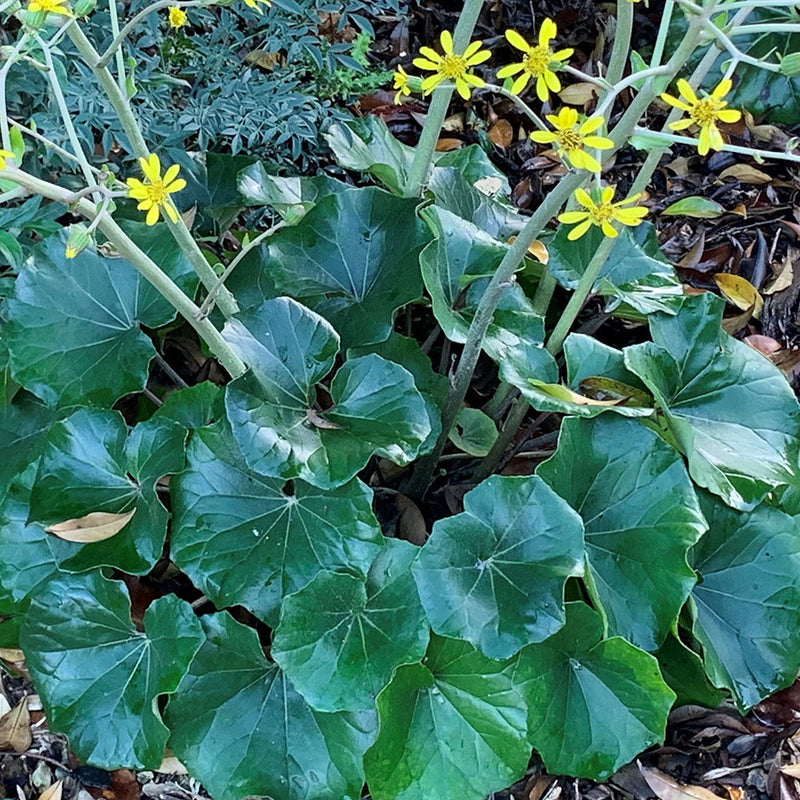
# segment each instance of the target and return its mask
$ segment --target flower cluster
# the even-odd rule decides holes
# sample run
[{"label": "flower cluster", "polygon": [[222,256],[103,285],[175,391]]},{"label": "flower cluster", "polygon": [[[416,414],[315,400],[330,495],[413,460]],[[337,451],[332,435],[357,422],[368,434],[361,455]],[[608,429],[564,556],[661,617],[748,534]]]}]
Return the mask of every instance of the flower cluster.
[{"label": "flower cluster", "polygon": [[574,195],[575,199],[585,210],[568,211],[559,215],[558,219],[562,223],[575,226],[568,235],[568,240],[575,240],[581,237],[593,226],[599,227],[606,236],[613,238],[618,237],[618,231],[611,222],[618,222],[626,226],[635,226],[641,223],[648,212],[647,208],[640,206],[625,208],[636,201],[641,195],[636,195],[617,202],[613,202],[616,186],[602,188],[598,203],[583,189],[577,189]]},{"label": "flower cluster", "polygon": [[184,26],[188,23],[188,15],[183,9],[177,6],[173,6],[168,9],[168,21],[172,29],[178,29]]},{"label": "flower cluster", "polygon": [[440,38],[443,55],[439,54],[430,47],[420,47],[420,56],[413,61],[414,65],[421,69],[434,72],[424,79],[421,86],[423,93],[430,94],[442,81],[452,81],[462,99],[470,99],[472,86],[478,88],[485,86],[485,82],[471,71],[473,67],[487,61],[491,55],[490,51],[481,49],[482,43],[478,41],[470,43],[462,53],[455,53],[451,34],[447,31],[442,31]]},{"label": "flower cluster", "polygon": [[137,209],[147,211],[146,220],[147,225],[154,225],[158,220],[162,210],[172,222],[177,222],[179,218],[178,212],[170,199],[170,195],[183,189],[186,185],[186,180],[177,177],[180,169],[176,163],[170,166],[162,176],[159,157],[155,154],[151,154],[146,158],[140,158],[139,163],[146,180],[144,182],[134,178],[128,178],[126,182],[129,188],[128,196],[139,201]]}]

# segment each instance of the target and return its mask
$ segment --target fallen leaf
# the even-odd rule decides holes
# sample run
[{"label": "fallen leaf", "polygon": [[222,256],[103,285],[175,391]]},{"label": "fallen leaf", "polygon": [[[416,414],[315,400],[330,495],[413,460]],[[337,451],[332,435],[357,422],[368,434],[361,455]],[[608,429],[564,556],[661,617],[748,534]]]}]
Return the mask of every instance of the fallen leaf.
[{"label": "fallen leaf", "polygon": [[542,264],[547,265],[549,260],[549,252],[545,244],[538,240],[534,240],[528,248],[529,253]]},{"label": "fallen leaf", "polygon": [[772,177],[761,171],[747,164],[740,163],[732,165],[724,170],[719,175],[719,179],[734,178],[748,184],[758,185],[772,182]]},{"label": "fallen leaf", "polygon": [[693,785],[681,785],[663,773],[655,769],[640,766],[641,773],[652,790],[660,800],[719,800],[718,796],[706,788]]},{"label": "fallen leaf", "polygon": [[546,394],[558,399],[584,406],[615,406],[623,403],[626,398],[615,399],[611,400],[596,400],[577,393],[567,387],[560,384],[545,383],[534,379],[529,379],[531,384]]},{"label": "fallen leaf", "polygon": [[780,268],[775,278],[771,283],[764,291],[764,295],[770,295],[788,288],[792,285],[793,279],[793,266],[795,261],[800,255],[800,249],[789,246]]},{"label": "fallen leaf", "polygon": [[306,409],[306,416],[307,420],[314,428],[329,430],[337,430],[341,428],[341,426],[324,418],[313,409]]},{"label": "fallen leaf", "polygon": [[788,764],[779,767],[780,772],[791,777],[800,778],[800,764]]},{"label": "fallen leaf", "polygon": [[42,792],[39,796],[38,800],[62,800],[63,790],[63,780],[58,780]]},{"label": "fallen leaf", "polygon": [[0,718],[0,750],[7,750],[19,752],[24,752],[31,746],[32,738],[30,723],[30,717],[26,696],[20,701],[15,707]]},{"label": "fallen leaf", "polygon": [[664,209],[661,213],[663,215],[679,215],[700,218],[715,218],[720,216],[725,213],[724,207],[715,201],[702,197],[687,197],[673,203]]},{"label": "fallen leaf", "polygon": [[135,514],[136,508],[126,513],[92,512],[82,517],[51,525],[45,528],[47,532],[67,541],[79,543],[92,543],[106,540],[112,537],[125,527]]},{"label": "fallen leaf", "polygon": [[727,273],[721,273],[714,276],[714,280],[724,296],[738,308],[743,311],[751,311],[754,317],[758,318],[763,307],[763,298],[751,283],[741,276]]},{"label": "fallen leaf", "polygon": [[168,751],[165,755],[160,766],[155,771],[159,773],[178,774],[188,774],[187,768],[173,755]]},{"label": "fallen leaf", "polygon": [[501,118],[493,125],[488,129],[488,136],[494,145],[505,149],[512,144],[514,136],[512,127],[508,120]]},{"label": "fallen leaf", "polygon": [[781,344],[773,338],[760,334],[755,334],[745,337],[744,341],[754,349],[766,356],[770,356],[781,349]]},{"label": "fallen leaf", "polygon": [[559,98],[565,103],[572,105],[584,105],[588,103],[598,96],[598,87],[591,83],[587,82],[581,82],[567,86],[558,93]]},{"label": "fallen leaf", "polygon": [[445,152],[455,150],[461,148],[463,144],[462,140],[455,138],[451,138],[443,137],[438,140],[435,149],[438,152]]},{"label": "fallen leaf", "polygon": [[498,177],[494,176],[486,176],[479,179],[472,185],[481,193],[490,197],[494,197],[501,191],[503,184],[502,180]]},{"label": "fallen leaf", "polygon": [[11,648],[0,648],[0,660],[2,660],[11,663],[23,662],[25,658],[23,651],[21,649]]}]

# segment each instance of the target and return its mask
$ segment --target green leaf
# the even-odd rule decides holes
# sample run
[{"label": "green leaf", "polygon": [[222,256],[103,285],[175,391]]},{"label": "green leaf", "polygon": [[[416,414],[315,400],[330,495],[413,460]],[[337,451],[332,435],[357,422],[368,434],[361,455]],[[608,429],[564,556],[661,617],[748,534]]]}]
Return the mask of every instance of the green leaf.
[{"label": "green leaf", "polygon": [[41,695],[50,729],[67,734],[71,747],[83,762],[107,769],[122,767],[154,769],[161,763],[169,733],[157,712],[157,697],[174,691],[202,640],[201,628],[189,604],[171,595],[152,602],[144,616],[144,633],[139,633],[130,618],[131,603],[121,582],[105,580],[97,571],[82,575],[65,575],[53,580],[34,598],[21,631],[21,643],[34,684]]},{"label": "green leaf", "polygon": [[625,363],[648,387],[661,407],[668,426],[688,460],[690,474],[695,482],[721,497],[731,506],[742,509],[753,508],[766,494],[770,488],[797,481],[797,438],[799,429],[800,408],[792,390],[779,370],[758,352],[724,333],[719,326],[725,303],[711,293],[686,298],[678,316],[655,315],[649,320],[653,342],[625,348]]},{"label": "green leaf", "polygon": [[[451,341],[463,343],[478,304],[489,280],[496,270],[508,248],[471,223],[446,210],[430,206],[419,212],[434,232],[434,241],[423,250],[420,259],[423,280],[430,295],[434,314],[445,334]],[[521,389],[529,384],[530,377],[546,381],[558,380],[558,371],[553,357],[543,349],[544,322],[520,287],[514,283],[504,291],[483,343],[483,350],[498,364],[501,379]]]},{"label": "green leaf", "polygon": [[[654,226],[649,223],[643,223],[633,228],[623,228],[611,254],[601,270],[593,288],[595,292],[624,301],[642,313],[649,314],[654,312],[675,313],[680,306],[683,295],[682,288],[671,265],[664,257],[660,250]],[[547,244],[550,257],[547,267],[562,286],[574,290],[604,236],[599,229],[593,228],[577,240],[571,241],[566,238],[571,228],[561,225]]]},{"label": "green leaf", "polygon": [[344,184],[324,174],[312,177],[301,177],[297,176],[287,177],[269,174],[262,162],[258,162],[238,172],[237,183],[239,191],[248,205],[258,206],[269,205],[285,220],[292,220],[296,217],[301,218],[317,204],[321,199],[342,189]]},{"label": "green leaf", "polygon": [[622,399],[619,403],[612,405],[575,402],[568,392],[559,391],[560,385],[541,386],[529,380],[519,387],[523,395],[535,409],[592,418],[609,412],[628,417],[648,416],[653,413],[652,400],[640,379],[626,368],[622,351],[606,346],[592,337],[571,333],[564,342],[564,354],[567,370],[568,388],[584,397],[597,400]]},{"label": "green leaf", "polygon": [[322,570],[346,569],[364,575],[384,542],[371,507],[372,492],[358,480],[325,492],[295,481],[293,494],[284,493],[284,481],[261,477],[247,468],[229,431],[219,423],[213,427],[196,431],[188,444],[186,469],[172,481],[173,516],[171,558],[217,606],[242,605],[274,627],[283,595],[300,590]]},{"label": "green leaf", "polygon": [[707,529],[691,482],[679,453],[651,430],[634,421],[608,415],[592,420],[568,418],[562,422],[556,454],[536,468],[538,474],[579,513],[584,522],[587,560],[592,588],[607,617],[611,634],[622,636],[644,650],[655,650],[663,642],[695,583],[695,574],[687,562],[687,552]]},{"label": "green leaf", "polygon": [[149,362],[156,353],[152,343],[139,324],[156,327],[162,319],[141,313],[137,306],[142,280],[131,264],[123,259],[106,259],[86,249],[71,261],[64,258],[64,237],[51,237],[35,249],[16,279],[13,296],[7,300],[8,321],[3,330],[9,346],[13,376],[19,383],[50,405],[94,404],[110,406],[123,395],[141,391],[145,385]]},{"label": "green leaf", "polygon": [[359,710],[372,708],[377,695],[389,682],[395,667],[417,661],[423,657],[428,643],[429,629],[410,570],[418,549],[406,542],[389,538],[365,577],[323,570],[300,591],[285,598],[281,611],[280,622],[272,640],[271,655],[310,705],[320,711]]},{"label": "green leaf", "polygon": [[726,699],[727,693],[716,688],[710,683],[705,673],[702,659],[673,634],[670,634],[655,654],[665,681],[677,696],[674,706],[691,705],[703,705],[714,709]]},{"label": "green leaf", "polygon": [[362,755],[374,733],[374,715],[344,713],[326,714],[309,707],[276,665],[267,661],[254,630],[238,623],[225,612],[202,617],[205,639],[164,713],[171,731],[170,748],[216,800],[237,800],[244,796],[262,796],[280,800],[359,800],[363,785]]},{"label": "green leaf", "polygon": [[465,642],[434,637],[423,663],[401,666],[377,700],[380,728],[377,738],[365,755],[364,762],[370,794],[376,800],[411,800],[440,797],[481,800],[492,792],[508,786],[523,774],[530,756],[530,748],[526,741],[525,708],[512,683],[513,663],[489,660]]},{"label": "green leaf", "polygon": [[326,318],[340,335],[345,347],[358,346],[386,340],[392,329],[394,311],[422,296],[422,285],[418,261],[420,251],[430,238],[416,215],[417,200],[397,198],[375,187],[345,188],[321,200],[296,226],[283,229],[270,238],[262,268],[272,277],[279,293],[293,297]]},{"label": "green leaf", "polygon": [[183,466],[186,430],[172,421],[155,419],[139,424],[129,433],[119,412],[99,409],[80,409],[52,426],[48,434],[30,499],[32,520],[47,526],[82,517],[93,512],[127,513],[135,508],[134,517],[121,531],[109,539],[88,544],[71,544],[61,563],[63,569],[79,571],[98,566],[114,566],[130,573],[141,574],[150,570],[161,556],[166,533],[168,513],[156,495],[156,482],[160,477],[178,472]]},{"label": "green leaf", "polygon": [[0,500],[16,475],[38,460],[44,441],[44,437],[54,417],[53,411],[27,392],[19,392],[8,405],[0,406]]},{"label": "green leaf", "polygon": [[155,411],[154,418],[173,420],[188,430],[192,430],[209,425],[214,421],[224,417],[224,389],[208,380],[198,384],[173,391],[165,398],[163,404]]},{"label": "green leaf", "polygon": [[702,578],[692,592],[695,610],[694,634],[703,646],[706,670],[713,684],[730,689],[740,709],[748,708],[794,681],[800,665],[800,541],[797,534],[798,519],[763,504],[746,514],[734,511],[712,496],[702,493],[701,505],[710,529],[693,550],[694,566]]},{"label": "green leaf", "polygon": [[479,409],[464,407],[458,411],[454,426],[449,435],[450,441],[457,447],[469,455],[476,457],[483,457],[487,455],[498,436],[498,432],[494,422],[490,417]]},{"label": "green leaf", "polygon": [[684,198],[673,203],[661,211],[662,215],[672,215],[677,216],[682,215],[697,218],[715,218],[725,213],[725,208],[715,201],[704,197],[697,196]]},{"label": "green leaf", "polygon": [[582,525],[576,513],[538,477],[493,477],[482,482],[464,497],[464,513],[437,521],[414,566],[414,576],[431,626],[437,634],[467,639],[490,658],[507,658],[529,643],[541,641],[557,631],[564,623],[564,588],[567,578],[583,574],[584,549]]},{"label": "green leaf", "polygon": [[656,659],[618,636],[603,640],[603,627],[599,615],[583,603],[568,603],[566,626],[547,641],[528,646],[520,653],[515,680],[528,705],[530,743],[538,750],[549,773],[604,780],[646,748],[663,740],[668,715],[675,696],[662,679]]},{"label": "green leaf", "polygon": [[[434,170],[441,168],[453,168],[472,186],[482,179],[488,178],[499,185],[498,193],[505,196],[509,196],[510,190],[508,180],[504,172],[492,163],[486,150],[476,143],[459,149],[434,153],[433,161],[435,165]],[[490,152],[494,147],[487,141],[487,146]]]},{"label": "green leaf", "polygon": [[333,405],[327,412],[316,412],[316,386],[331,369],[339,347],[338,337],[329,324],[321,317],[288,298],[276,298],[253,310],[244,312],[228,322],[223,333],[234,350],[250,367],[250,371],[227,386],[226,409],[235,437],[249,466],[260,474],[287,479],[299,478],[323,488],[346,484],[375,453],[399,464],[408,464],[418,456],[432,429],[424,400],[415,387],[411,374],[401,367],[374,354],[347,361],[334,376],[328,389]]}]

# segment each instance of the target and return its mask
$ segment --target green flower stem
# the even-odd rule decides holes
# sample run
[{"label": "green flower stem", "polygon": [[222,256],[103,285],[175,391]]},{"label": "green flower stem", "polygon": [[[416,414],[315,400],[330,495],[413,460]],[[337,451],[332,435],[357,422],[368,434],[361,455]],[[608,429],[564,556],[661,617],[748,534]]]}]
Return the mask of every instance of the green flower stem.
[{"label": "green flower stem", "polygon": [[[800,24],[796,23],[761,23],[732,27],[729,32],[731,37],[765,33],[796,33],[800,32]],[[790,4],[786,3],[787,7]]]},{"label": "green flower stem", "polygon": [[8,74],[15,61],[17,56],[25,46],[30,38],[29,33],[23,33],[19,39],[0,70],[0,142],[2,149],[11,150],[10,133],[7,118],[6,83]]},{"label": "green flower stem", "polygon": [[617,240],[609,237],[604,237],[582,275],[569,301],[545,345],[545,349],[552,355],[557,355],[561,350],[563,343],[585,302],[592,290],[602,268],[608,259]]},{"label": "green flower stem", "polygon": [[675,0],[666,0],[662,14],[657,36],[650,63],[650,67],[656,67],[660,65],[663,57],[667,38],[671,22],[675,4]]},{"label": "green flower stem", "polygon": [[499,434],[489,451],[476,468],[471,478],[473,482],[478,483],[482,481],[494,472],[508,448],[530,409],[528,401],[520,395],[515,401],[510,410]]},{"label": "green flower stem", "polygon": [[139,22],[154,12],[172,6],[183,8],[210,5],[209,0],[158,0],[140,11],[127,22],[120,31],[114,34],[112,42],[99,58],[98,67],[104,67],[109,63],[114,54],[118,52],[126,38]]},{"label": "green flower stem", "polygon": [[[125,61],[123,51],[120,46],[116,51],[116,58],[117,76],[118,84],[123,95],[127,96],[126,77]],[[116,4],[116,0],[108,0],[109,13],[112,36],[116,38],[120,33],[119,19]]]},{"label": "green flower stem", "polygon": [[591,76],[580,70],[567,64],[564,64],[558,69],[577,78],[581,81],[591,83],[605,91],[611,88],[611,84],[604,78],[600,77]]},{"label": "green flower stem", "polygon": [[497,419],[509,398],[517,392],[516,388],[501,380],[493,395],[485,404],[481,410],[490,417]]},{"label": "green flower stem", "polygon": [[[127,98],[117,85],[108,69],[104,66],[100,66],[100,56],[78,25],[74,24],[69,26],[68,34],[84,60],[96,76],[116,112],[135,155],[139,157],[146,157],[149,152]],[[174,237],[192,265],[206,289],[210,291],[217,282],[217,276],[200,249],[182,219],[175,223],[168,219],[166,223]],[[226,319],[238,311],[238,305],[228,290],[224,288],[218,293],[217,304]]]},{"label": "green flower stem", "polygon": [[[546,225],[578,187],[582,186],[590,176],[578,173],[566,175],[543,201],[509,248],[484,292],[469,329],[459,362],[442,409],[442,432],[432,452],[418,461],[412,475],[406,483],[405,490],[412,498],[421,498],[428,488],[458,411],[469,387],[482,347],[483,340],[503,292],[510,284],[529,247]],[[646,82],[609,135],[614,144],[612,149],[604,151],[607,159],[625,144],[644,113],[656,96],[652,76]],[[698,17],[691,20],[685,35],[669,61],[666,75],[675,76],[696,48],[705,20],[716,11],[713,3]]]},{"label": "green flower stem", "polygon": [[781,69],[780,65],[768,62],[749,56],[738,48],[732,41],[725,32],[720,29],[708,20],[705,23],[705,30],[712,35],[719,41],[732,57],[743,63],[762,69],[773,72],[779,73]]},{"label": "green flower stem", "polygon": [[606,75],[606,80],[613,85],[621,80],[629,55],[634,13],[634,3],[630,0],[617,0],[617,12],[616,31]]},{"label": "green flower stem", "polygon": [[[95,183],[94,175],[87,157],[78,139],[55,69],[50,49],[38,35],[35,38],[42,50],[47,70],[47,77],[71,146],[86,181],[90,185]],[[94,200],[98,201],[100,197],[96,196]]]},{"label": "green flower stem", "polygon": [[493,84],[489,84],[477,91],[490,91],[512,100],[517,107],[541,130],[550,130],[545,123],[517,94],[508,90],[504,87]]},{"label": "green flower stem", "polygon": [[[747,155],[759,159],[770,159],[788,161],[800,164],[800,155],[787,152],[772,151],[732,145],[725,143],[724,151]],[[697,145],[697,139],[663,131],[654,131],[637,126],[634,133],[640,133],[667,141],[680,144]]]},{"label": "green flower stem", "polygon": [[[453,92],[453,87],[440,85],[434,91],[420,138],[417,145],[404,189],[404,197],[415,197],[420,196],[429,176],[436,145],[444,122]],[[485,0],[465,0],[464,6],[453,34],[453,45],[455,52],[462,52],[468,45]]]},{"label": "green flower stem", "polygon": [[550,271],[545,267],[532,302],[533,307],[536,313],[545,318],[557,285],[557,281]]},{"label": "green flower stem", "polygon": [[[246,367],[233,351],[213,324],[207,319],[201,319],[198,314],[199,309],[183,291],[133,242],[107,213],[102,213],[97,226],[121,255],[130,261],[137,270],[178,312],[194,329],[233,378],[245,373]],[[68,190],[37,178],[12,166],[3,171],[3,176],[32,193],[63,204],[92,221],[98,216],[97,206],[90,200],[83,198],[74,201],[75,194]]]},{"label": "green flower stem", "polygon": [[592,116],[605,116],[617,97],[622,91],[635,84],[646,79],[669,73],[669,67],[665,66],[655,66],[632,74],[624,79],[617,82],[608,93],[603,97],[602,101],[598,106]]}]

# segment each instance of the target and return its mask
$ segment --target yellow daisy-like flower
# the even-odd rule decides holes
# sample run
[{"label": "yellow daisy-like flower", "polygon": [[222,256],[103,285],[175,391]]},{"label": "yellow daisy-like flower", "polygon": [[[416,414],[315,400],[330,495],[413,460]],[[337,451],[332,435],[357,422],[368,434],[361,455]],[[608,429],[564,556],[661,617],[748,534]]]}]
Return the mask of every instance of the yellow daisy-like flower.
[{"label": "yellow daisy-like flower", "polygon": [[602,188],[600,202],[596,203],[584,189],[576,189],[574,196],[578,203],[584,207],[586,211],[568,211],[559,215],[558,220],[563,223],[576,225],[568,235],[568,240],[576,240],[585,234],[591,226],[599,226],[606,236],[614,238],[618,236],[618,230],[610,223],[617,222],[627,226],[635,226],[640,224],[648,212],[645,207],[637,206],[629,208],[622,207],[635,202],[642,195],[638,194],[616,203],[612,202],[615,192],[615,186]]},{"label": "yellow daisy-like flower", "polygon": [[170,26],[174,29],[178,29],[184,26],[188,23],[188,15],[183,9],[177,6],[171,6],[168,11],[168,19]]},{"label": "yellow daisy-like flower", "polygon": [[394,104],[401,104],[403,96],[411,96],[411,89],[409,83],[409,76],[401,65],[398,65],[393,77],[394,81],[393,88],[397,90],[394,99]]},{"label": "yellow daisy-like flower", "polygon": [[129,188],[128,196],[139,201],[137,209],[147,211],[146,224],[153,225],[158,221],[161,208],[172,222],[177,222],[179,218],[178,213],[169,196],[171,194],[182,190],[186,185],[186,181],[177,177],[180,167],[176,164],[169,167],[162,177],[160,160],[156,154],[151,154],[146,158],[140,158],[139,163],[146,179],[145,183],[135,178],[128,178],[126,182]]},{"label": "yellow daisy-like flower", "polygon": [[6,159],[14,159],[14,153],[6,150],[0,149],[0,170],[6,169],[7,164]]},{"label": "yellow daisy-like flower", "polygon": [[69,17],[74,16],[67,6],[67,0],[29,0],[27,11],[34,12],[42,11],[50,13],[60,14]]},{"label": "yellow daisy-like flower", "polygon": [[613,148],[613,143],[610,139],[592,134],[604,125],[605,121],[603,117],[599,116],[588,119],[579,124],[577,110],[565,106],[555,115],[547,115],[546,119],[555,127],[555,132],[537,131],[530,134],[530,138],[539,143],[554,143],[560,155],[567,158],[573,167],[594,172],[600,171],[601,165],[596,158],[586,152],[585,148],[603,150]]},{"label": "yellow daisy-like flower", "polygon": [[727,103],[723,98],[731,91],[732,83],[730,79],[723,79],[708,97],[699,98],[686,80],[678,79],[677,86],[683,100],[665,93],[660,96],[662,100],[672,106],[686,112],[689,116],[669,124],[672,130],[684,130],[695,125],[699,126],[698,151],[699,155],[706,155],[710,149],[723,150],[724,141],[716,123],[720,121],[726,123],[732,123],[741,119],[741,111],[726,108]]},{"label": "yellow daisy-like flower", "polygon": [[260,5],[261,3],[268,8],[271,7],[271,0],[244,0],[245,4],[256,11],[260,14],[263,14],[263,11]]},{"label": "yellow daisy-like flower", "polygon": [[510,44],[525,54],[522,61],[502,68],[497,72],[497,77],[503,79],[519,75],[513,82],[511,89],[516,94],[521,93],[532,79],[536,79],[536,94],[542,102],[549,100],[549,92],[557,92],[561,90],[561,83],[556,73],[575,51],[570,47],[553,52],[550,43],[557,34],[557,28],[552,19],[546,18],[540,28],[537,45],[531,46],[520,34],[513,30],[506,30],[506,37]]},{"label": "yellow daisy-like flower", "polygon": [[428,47],[420,47],[420,53],[422,57],[414,59],[413,64],[421,69],[435,72],[423,80],[421,86],[423,93],[429,94],[443,81],[453,81],[459,94],[464,99],[469,99],[473,87],[480,88],[486,85],[483,80],[470,72],[471,68],[484,62],[492,56],[489,50],[481,50],[482,42],[476,41],[469,44],[463,53],[455,53],[453,49],[453,40],[449,31],[441,31],[440,40],[444,56]]}]

